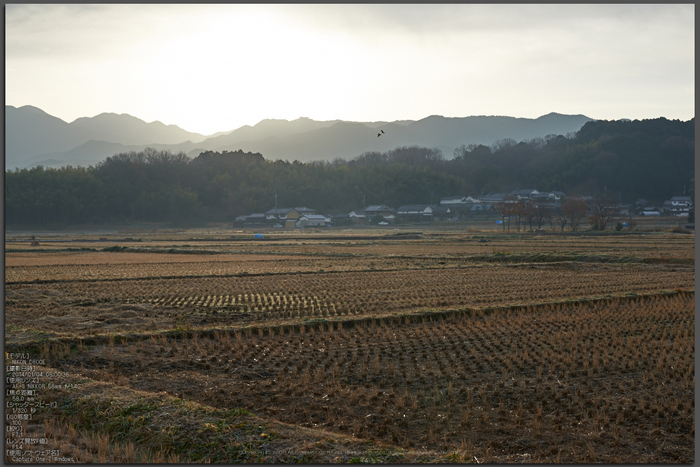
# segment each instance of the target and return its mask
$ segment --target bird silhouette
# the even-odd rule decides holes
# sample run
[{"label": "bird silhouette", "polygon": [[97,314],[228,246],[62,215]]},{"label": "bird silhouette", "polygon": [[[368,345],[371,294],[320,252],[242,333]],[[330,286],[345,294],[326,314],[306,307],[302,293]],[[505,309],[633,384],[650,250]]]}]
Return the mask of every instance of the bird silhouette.
[{"label": "bird silhouette", "polygon": [[379,132],[377,136],[380,137],[381,135]]},{"label": "bird silhouette", "polygon": [[380,129],[381,133],[384,134],[386,133],[384,131]]}]

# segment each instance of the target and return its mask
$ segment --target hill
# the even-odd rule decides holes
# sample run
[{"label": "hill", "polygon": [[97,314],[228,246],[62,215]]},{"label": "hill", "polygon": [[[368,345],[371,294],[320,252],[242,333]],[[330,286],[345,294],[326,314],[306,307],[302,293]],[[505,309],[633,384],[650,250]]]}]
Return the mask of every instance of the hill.
[{"label": "hill", "polygon": [[[294,120],[266,119],[253,126],[244,126],[226,133],[208,137],[159,122],[148,123],[127,114],[104,113],[90,118],[84,117],[68,123],[32,106],[15,107],[6,105],[6,169],[40,166],[50,167],[94,165],[119,151],[140,151],[148,147],[175,152],[183,151],[194,158],[204,151],[245,151],[262,153],[266,159],[308,162],[320,160],[349,159],[370,151],[387,151],[397,147],[414,145],[440,149],[446,157],[451,158],[456,147],[472,144],[490,144],[501,139],[509,138],[521,141],[553,134],[565,134],[578,131],[591,118],[581,115],[564,115],[553,113],[535,119],[488,116],[476,116],[457,118],[430,116],[417,121],[376,122],[320,121],[304,118]],[[382,137],[376,134],[383,130]]]},{"label": "hill", "polygon": [[[660,119],[626,122],[589,121],[575,137],[553,136],[517,143],[513,140],[505,140],[492,146],[474,145],[460,147],[455,158],[447,160],[438,150],[417,146],[403,146],[383,152],[370,150],[350,160],[336,160],[326,163],[302,163],[268,159],[259,153],[236,151],[204,151],[193,159],[184,154],[151,148],[144,151],[125,150],[93,167],[47,170],[42,167],[6,173],[6,223],[11,224],[70,224],[119,221],[191,223],[231,221],[238,216],[269,210],[276,196],[282,206],[310,206],[324,214],[343,213],[358,208],[364,200],[368,204],[385,204],[395,208],[401,205],[432,203],[442,197],[458,195],[475,195],[529,188],[545,191],[561,191],[568,195],[606,195],[622,203],[633,203],[641,197],[657,205],[692,188],[694,169],[694,119],[684,122]],[[327,127],[268,140],[268,149],[294,141],[312,152],[331,151],[331,140],[342,146],[364,138],[378,139],[376,131],[360,123],[339,122]],[[89,143],[81,147],[90,152]]]},{"label": "hill", "polygon": [[[173,150],[177,144],[189,141],[199,142],[207,137],[197,133],[188,132],[174,125],[166,125],[158,121],[149,123],[127,114],[104,113],[90,118],[80,118],[70,123],[50,115],[39,108],[27,105],[17,108],[6,104],[5,111],[5,169],[29,167],[41,163],[47,166],[64,166],[70,164],[76,166],[85,166],[94,164],[115,153],[113,149],[119,147],[114,145],[132,146],[140,151],[147,145],[153,146],[168,145]],[[89,141],[94,141],[86,147],[78,148]],[[50,159],[57,161],[51,163]]]}]

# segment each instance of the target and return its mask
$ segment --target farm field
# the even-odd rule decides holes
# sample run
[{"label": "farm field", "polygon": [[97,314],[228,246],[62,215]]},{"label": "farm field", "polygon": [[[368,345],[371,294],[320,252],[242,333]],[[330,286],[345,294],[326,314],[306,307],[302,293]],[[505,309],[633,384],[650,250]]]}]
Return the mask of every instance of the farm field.
[{"label": "farm field", "polygon": [[[81,410],[48,409],[28,431],[51,434],[51,442],[83,461],[203,461],[210,438],[186,449],[146,434],[144,425],[86,425],[80,411],[99,410],[113,418],[128,412],[130,420],[165,420],[168,413],[185,414],[179,424],[216,438],[240,426],[275,426],[274,434],[245,435],[246,448],[217,457],[218,461],[397,462],[694,462],[694,237],[683,233],[651,232],[604,236],[536,235],[451,231],[365,231],[267,235],[265,242],[206,232],[142,234],[137,242],[85,238],[41,239],[38,248],[16,238],[6,243],[5,334],[7,352],[30,352],[84,387],[45,395]],[[354,454],[330,456],[342,446]],[[119,402],[108,410],[108,397]]]}]

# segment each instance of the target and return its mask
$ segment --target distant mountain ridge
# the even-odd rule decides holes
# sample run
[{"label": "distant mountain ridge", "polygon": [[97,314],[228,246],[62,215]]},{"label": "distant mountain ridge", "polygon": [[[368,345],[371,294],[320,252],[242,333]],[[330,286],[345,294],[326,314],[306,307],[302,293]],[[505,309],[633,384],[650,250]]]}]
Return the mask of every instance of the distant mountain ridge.
[{"label": "distant mountain ridge", "polygon": [[[36,107],[27,105],[17,108],[5,105],[5,169],[17,167],[21,168],[33,165],[37,162],[51,158],[75,165],[84,165],[71,157],[77,153],[92,165],[113,154],[114,145],[119,144],[141,148],[156,145],[172,145],[188,141],[200,142],[208,137],[203,135],[186,131],[175,125],[166,125],[157,121],[149,123],[127,114],[103,113],[91,118],[83,117],[69,123],[51,115]],[[81,151],[77,149],[89,141],[96,142],[90,146],[91,152]]]},{"label": "distant mountain ridge", "polygon": [[495,116],[448,117],[434,115],[415,121],[405,120],[393,122],[353,122],[338,120],[318,121],[303,117],[295,120],[265,119],[253,126],[246,125],[232,131],[209,136],[185,131],[175,125],[166,125],[157,121],[149,123],[127,114],[102,113],[94,117],[84,117],[68,123],[32,106],[15,107],[6,105],[6,129],[5,170],[43,165],[49,167],[93,165],[119,152],[138,151],[148,147],[175,152],[183,151],[193,158],[203,151],[241,150],[261,153],[267,159],[298,160],[304,162],[318,160],[351,159],[365,152],[375,151],[384,152],[398,147],[415,145],[440,149],[447,158],[451,158],[454,149],[462,145],[475,144],[489,145],[500,139],[509,138],[520,141],[553,134],[565,134],[578,131],[584,124],[592,119],[583,115],[566,115],[551,113],[535,119]]}]

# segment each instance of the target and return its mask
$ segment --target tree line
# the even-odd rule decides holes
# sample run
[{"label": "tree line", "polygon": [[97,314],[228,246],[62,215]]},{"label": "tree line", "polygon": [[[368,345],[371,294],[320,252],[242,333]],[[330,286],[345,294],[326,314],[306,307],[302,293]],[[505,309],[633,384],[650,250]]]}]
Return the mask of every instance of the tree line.
[{"label": "tree line", "polygon": [[[589,200],[576,196],[568,196],[560,203],[543,203],[528,199],[517,199],[515,196],[508,194],[503,201],[494,204],[494,208],[501,216],[504,230],[510,231],[512,223],[517,231],[522,227],[528,226],[529,230],[538,229],[548,226],[553,229],[558,227],[563,232],[568,224],[570,231],[577,231],[585,218],[593,230],[604,230],[608,225],[615,215],[615,204],[613,200],[605,196],[598,196]],[[634,221],[629,219],[628,225],[630,229],[634,227]]]},{"label": "tree line", "polygon": [[541,191],[559,190],[571,195],[580,194],[600,195],[630,203],[641,197],[659,203],[689,186],[694,169],[694,119],[688,122],[660,119],[629,122],[590,121],[575,135],[552,135],[527,141],[500,140],[490,146],[474,145],[458,147],[452,159],[447,159],[439,150],[415,146],[398,148],[385,152],[367,152],[353,159],[306,163],[264,159],[262,154],[239,151],[204,152],[195,158],[154,149],[116,154],[91,167],[36,168],[5,171],[5,224],[66,224],[148,222],[165,222],[182,225],[213,221],[230,221],[240,215],[266,211],[274,206],[276,194],[279,206],[309,206],[325,214],[348,212],[372,204],[384,204],[394,207],[407,204],[436,204],[444,196],[506,192],[520,188],[536,188]]}]

